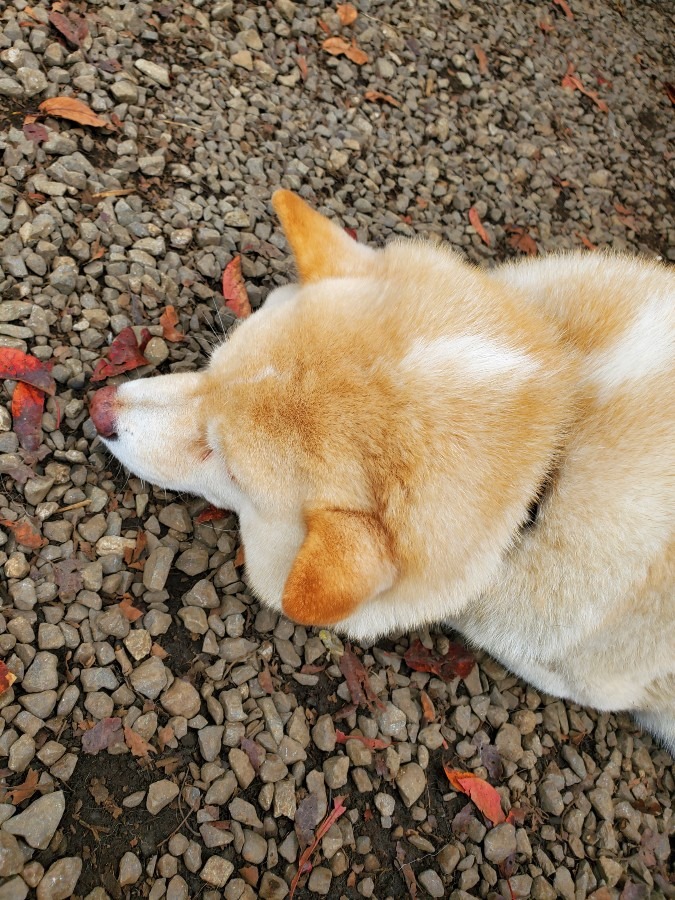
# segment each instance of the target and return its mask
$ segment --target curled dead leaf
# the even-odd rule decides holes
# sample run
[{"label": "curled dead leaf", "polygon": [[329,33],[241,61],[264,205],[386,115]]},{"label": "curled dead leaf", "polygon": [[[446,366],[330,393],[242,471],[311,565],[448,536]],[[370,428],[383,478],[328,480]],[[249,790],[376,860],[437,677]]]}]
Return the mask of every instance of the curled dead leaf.
[{"label": "curled dead leaf", "polygon": [[243,277],[241,263],[241,256],[236,256],[225,268],[222,279],[222,290],[226,307],[239,318],[249,317],[252,311]]},{"label": "curled dead leaf", "polygon": [[486,54],[484,50],[478,45],[474,45],[473,48],[478,64],[480,74],[483,75],[487,74],[489,70],[488,59]]},{"label": "curled dead leaf", "polygon": [[159,321],[162,328],[162,333],[165,340],[177,343],[185,340],[185,335],[176,328],[179,323],[179,318],[173,305],[167,305],[161,315]]},{"label": "curled dead leaf", "polygon": [[330,37],[323,41],[322,48],[330,54],[335,56],[344,55],[353,62],[358,65],[363,65],[368,62],[368,55],[362,50],[358,48],[355,41],[349,42],[343,37]]},{"label": "curled dead leaf", "polygon": [[396,107],[400,107],[401,106],[400,102],[390,95],[377,90],[370,90],[365,92],[364,97],[365,100],[372,102],[382,101]]},{"label": "curled dead leaf", "polygon": [[344,26],[349,26],[358,18],[358,12],[354,6],[350,3],[344,3],[342,4],[338,4],[336,10],[341,23]]},{"label": "curled dead leaf", "polygon": [[10,671],[4,662],[0,660],[0,695],[7,691],[16,680],[16,675]]},{"label": "curled dead leaf", "polygon": [[488,246],[490,246],[490,239],[482,223],[479,214],[473,205],[469,210],[468,215],[470,223],[483,242]]},{"label": "curled dead leaf", "polygon": [[99,116],[84,102],[76,98],[64,96],[60,97],[49,98],[40,103],[38,108],[42,114],[70,120],[86,126],[110,129],[111,125]]}]

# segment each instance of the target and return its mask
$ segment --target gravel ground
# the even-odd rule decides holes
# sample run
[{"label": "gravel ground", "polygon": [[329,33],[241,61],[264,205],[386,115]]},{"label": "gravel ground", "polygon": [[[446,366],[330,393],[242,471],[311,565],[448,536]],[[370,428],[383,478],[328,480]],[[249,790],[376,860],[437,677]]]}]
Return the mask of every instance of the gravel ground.
[{"label": "gravel ground", "polygon": [[[41,450],[31,456],[20,450],[9,411],[14,382],[4,381],[0,395],[0,519],[30,522],[43,539],[38,550],[19,543],[11,526],[0,532],[0,656],[17,679],[0,697],[0,900],[24,898],[286,898],[303,850],[338,795],[348,810],[327,831],[295,896],[430,897],[638,898],[675,896],[669,857],[675,777],[672,759],[627,717],[601,714],[541,695],[482,656],[466,679],[410,670],[402,656],[415,638],[442,654],[449,642],[443,633],[402,636],[351,652],[329,635],[310,632],[257,606],[243,583],[234,518],[198,522],[203,502],[154,490],[115,468],[98,443],[87,410],[91,373],[113,337],[129,325],[152,332],[141,375],[195,368],[232,321],[218,290],[223,268],[239,253],[254,308],[273,285],[289,279],[290,261],[268,201],[279,184],[296,190],[372,242],[414,233],[448,241],[484,266],[537,246],[540,253],[590,245],[675,259],[674,109],[664,84],[674,81],[672,3],[619,0],[528,2],[359,0],[357,20],[347,26],[323,0],[272,0],[259,6],[231,0],[63,3],[12,1],[0,9],[0,347],[15,347],[52,363],[58,396],[47,401]],[[444,762],[484,777],[498,788],[504,806],[526,809],[525,821],[495,827],[447,783]],[[111,125],[109,129],[44,116],[26,132],[24,122],[47,97],[76,96]],[[369,674],[368,696],[351,696],[344,674],[357,656]],[[186,341],[167,343],[158,319],[166,304],[175,306]],[[346,38],[351,57],[329,55],[321,46],[327,36]],[[484,225],[488,245],[468,220],[471,206]],[[561,86],[565,74],[580,78],[575,91]],[[338,732],[366,737],[341,742]]]}]

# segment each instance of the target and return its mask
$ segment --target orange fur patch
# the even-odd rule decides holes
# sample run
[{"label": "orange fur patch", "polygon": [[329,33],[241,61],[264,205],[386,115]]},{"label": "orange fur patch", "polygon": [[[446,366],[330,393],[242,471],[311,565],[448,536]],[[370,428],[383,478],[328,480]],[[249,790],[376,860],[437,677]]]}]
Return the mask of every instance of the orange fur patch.
[{"label": "orange fur patch", "polygon": [[307,625],[331,625],[349,615],[362,603],[390,586],[394,579],[394,568],[388,557],[384,537],[374,518],[361,513],[322,509],[306,514],[307,535],[288,577],[282,601],[283,611],[295,621]]}]

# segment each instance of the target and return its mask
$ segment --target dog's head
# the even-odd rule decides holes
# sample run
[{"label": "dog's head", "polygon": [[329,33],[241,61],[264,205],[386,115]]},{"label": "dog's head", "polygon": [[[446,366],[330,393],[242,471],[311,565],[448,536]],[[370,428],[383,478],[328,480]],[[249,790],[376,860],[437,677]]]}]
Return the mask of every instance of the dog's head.
[{"label": "dog's head", "polygon": [[191,492],[239,515],[249,581],[260,598],[304,624],[337,624],[356,636],[372,635],[453,614],[462,598],[485,581],[522,517],[546,460],[555,427],[556,394],[545,366],[555,360],[555,342],[485,278],[448,252],[415,242],[395,243],[381,250],[366,248],[288,191],[279,191],[273,199],[296,260],[300,283],[274,290],[260,311],[239,323],[202,372],[161,376],[101,389],[92,401],[92,418],[108,449],[136,475],[168,489]]}]

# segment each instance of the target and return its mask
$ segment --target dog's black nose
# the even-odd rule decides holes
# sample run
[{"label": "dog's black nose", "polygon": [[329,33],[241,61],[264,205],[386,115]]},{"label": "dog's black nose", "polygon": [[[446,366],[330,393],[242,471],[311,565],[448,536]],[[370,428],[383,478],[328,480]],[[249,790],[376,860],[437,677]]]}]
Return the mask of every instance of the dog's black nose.
[{"label": "dog's black nose", "polygon": [[100,389],[94,394],[90,404],[90,414],[95,427],[100,435],[109,439],[113,439],[117,436],[116,431],[116,401],[115,401],[117,389],[113,384]]}]

